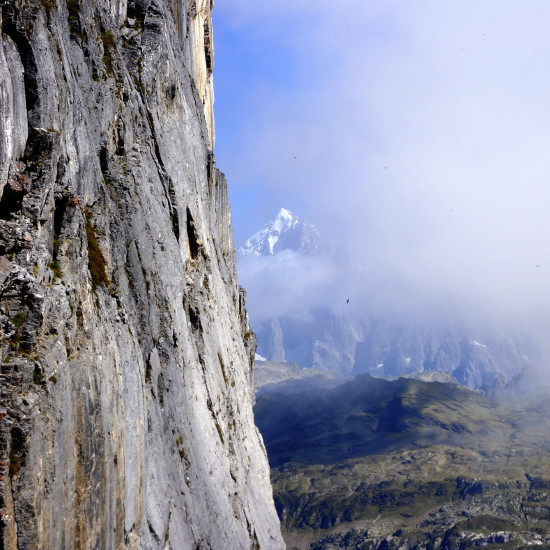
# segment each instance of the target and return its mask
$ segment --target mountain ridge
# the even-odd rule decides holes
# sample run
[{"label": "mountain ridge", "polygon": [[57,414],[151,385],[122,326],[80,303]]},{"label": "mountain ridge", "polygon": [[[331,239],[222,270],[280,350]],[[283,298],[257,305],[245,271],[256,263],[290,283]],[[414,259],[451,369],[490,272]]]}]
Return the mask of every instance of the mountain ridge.
[{"label": "mountain ridge", "polygon": [[[240,276],[249,289],[254,326],[258,337],[258,353],[270,361],[293,361],[303,367],[330,370],[345,377],[365,373],[389,378],[423,372],[441,371],[455,377],[460,383],[472,388],[486,388],[507,383],[540,360],[540,352],[530,339],[511,328],[489,326],[474,322],[455,304],[427,304],[418,297],[414,307],[402,314],[393,292],[388,295],[375,265],[368,269],[356,266],[356,260],[346,260],[345,246],[328,245],[319,230],[304,220],[282,208],[275,219],[251,237],[238,253]],[[270,316],[268,311],[260,311],[262,302],[271,290],[264,280],[268,275],[276,279],[272,286],[280,292],[288,292],[284,299],[294,306],[292,313]],[[296,285],[284,284],[294,277],[299,281]],[[319,258],[323,263],[312,263],[311,257]],[[316,292],[316,299],[308,297]],[[412,295],[413,289],[404,294]],[[301,314],[299,306],[303,301]]]}]

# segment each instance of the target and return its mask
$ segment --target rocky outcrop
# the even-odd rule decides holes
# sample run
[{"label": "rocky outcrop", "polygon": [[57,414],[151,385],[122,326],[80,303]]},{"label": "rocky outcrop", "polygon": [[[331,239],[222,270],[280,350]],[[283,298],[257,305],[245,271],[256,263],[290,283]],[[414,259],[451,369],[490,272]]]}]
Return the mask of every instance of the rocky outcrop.
[{"label": "rocky outcrop", "polygon": [[0,546],[7,549],[122,548],[283,548],[272,499],[265,451],[252,416],[251,368],[255,345],[237,281],[226,183],[213,158],[211,1],[188,0],[16,0],[0,3],[0,326],[1,349],[0,402]]}]

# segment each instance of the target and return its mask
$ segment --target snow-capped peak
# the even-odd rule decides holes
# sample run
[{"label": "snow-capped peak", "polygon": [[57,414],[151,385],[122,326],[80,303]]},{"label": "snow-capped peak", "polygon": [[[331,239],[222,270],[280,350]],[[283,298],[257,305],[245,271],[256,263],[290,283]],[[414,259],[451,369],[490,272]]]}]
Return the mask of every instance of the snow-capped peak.
[{"label": "snow-capped peak", "polygon": [[262,229],[250,237],[239,251],[239,255],[273,255],[282,250],[289,249],[299,252],[308,253],[314,253],[319,251],[319,232],[316,227],[297,216],[285,208],[281,208],[274,220],[270,222]]},{"label": "snow-capped peak", "polygon": [[[283,208],[281,208],[275,219],[271,224],[276,231],[281,232],[285,231],[293,227],[302,220],[289,211]],[[270,224],[266,225],[267,228]]]},{"label": "snow-capped peak", "polygon": [[297,219],[297,217],[291,212],[283,208],[281,208],[275,220],[275,224],[279,221],[291,222]]}]

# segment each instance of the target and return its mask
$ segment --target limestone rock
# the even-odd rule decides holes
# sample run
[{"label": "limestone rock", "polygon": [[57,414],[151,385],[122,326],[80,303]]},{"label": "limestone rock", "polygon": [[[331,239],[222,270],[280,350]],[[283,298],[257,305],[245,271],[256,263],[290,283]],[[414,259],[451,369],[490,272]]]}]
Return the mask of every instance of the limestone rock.
[{"label": "limestone rock", "polygon": [[251,373],[255,343],[237,281],[227,186],[213,159],[211,1],[190,0],[15,0],[0,3],[0,336],[2,360],[0,380],[0,543],[7,549],[68,548],[231,549],[284,547],[273,503],[264,445],[253,421]]}]

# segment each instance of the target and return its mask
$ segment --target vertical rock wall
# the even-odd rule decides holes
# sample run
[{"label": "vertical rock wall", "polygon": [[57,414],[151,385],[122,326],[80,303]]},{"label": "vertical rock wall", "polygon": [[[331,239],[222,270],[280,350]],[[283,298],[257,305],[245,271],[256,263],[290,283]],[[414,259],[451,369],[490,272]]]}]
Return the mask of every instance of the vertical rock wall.
[{"label": "vertical rock wall", "polygon": [[272,499],[266,454],[252,417],[251,360],[255,347],[237,281],[226,183],[213,158],[212,70],[211,0],[0,0],[0,283],[0,549],[72,549],[76,548],[195,549],[283,548]]},{"label": "vertical rock wall", "polygon": [[185,57],[185,63],[191,75],[201,101],[208,130],[209,144],[213,151],[215,139],[213,106],[214,100],[214,94],[212,74],[214,67],[214,48],[212,28],[212,16],[213,0],[172,0],[178,38]]}]

